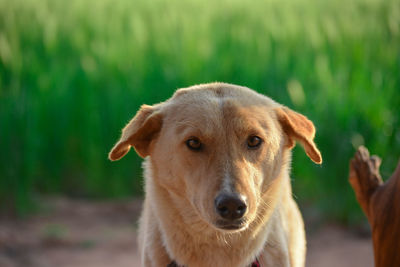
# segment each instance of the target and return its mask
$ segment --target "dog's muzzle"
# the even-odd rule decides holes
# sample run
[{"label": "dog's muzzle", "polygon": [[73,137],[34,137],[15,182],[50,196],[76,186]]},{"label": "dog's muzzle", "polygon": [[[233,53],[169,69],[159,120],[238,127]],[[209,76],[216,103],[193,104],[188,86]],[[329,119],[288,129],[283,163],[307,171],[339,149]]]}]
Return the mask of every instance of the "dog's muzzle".
[{"label": "dog's muzzle", "polygon": [[220,218],[217,222],[218,226],[223,229],[232,230],[241,228],[243,226],[244,222],[243,218],[246,213],[247,209],[247,204],[243,196],[237,194],[221,193],[215,198],[214,204],[216,212]]}]

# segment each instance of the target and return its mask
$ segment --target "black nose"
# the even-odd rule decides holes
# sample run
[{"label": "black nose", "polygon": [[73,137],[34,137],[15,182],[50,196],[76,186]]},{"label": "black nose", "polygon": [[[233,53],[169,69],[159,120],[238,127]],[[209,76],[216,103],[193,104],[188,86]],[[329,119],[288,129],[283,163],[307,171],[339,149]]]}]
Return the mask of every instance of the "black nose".
[{"label": "black nose", "polygon": [[223,218],[229,220],[233,220],[237,219],[242,218],[245,213],[247,209],[247,207],[246,203],[242,197],[238,195],[233,194],[221,193],[216,197],[215,202],[215,207],[218,214]]}]

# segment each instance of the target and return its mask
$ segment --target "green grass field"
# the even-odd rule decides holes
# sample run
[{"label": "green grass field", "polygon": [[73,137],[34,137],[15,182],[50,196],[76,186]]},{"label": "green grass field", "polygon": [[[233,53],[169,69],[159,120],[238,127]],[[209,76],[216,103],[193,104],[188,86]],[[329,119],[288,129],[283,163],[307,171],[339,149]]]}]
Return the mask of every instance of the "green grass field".
[{"label": "green grass field", "polygon": [[365,144],[372,152],[383,156],[382,174],[386,177],[392,172],[400,155],[400,2],[388,0],[298,0],[252,1],[226,0],[222,1],[132,0],[0,0],[0,209],[24,214],[34,209],[35,198],[42,194],[65,194],[78,197],[108,198],[141,194],[142,180],[139,157],[132,153],[119,162],[112,163],[107,160],[107,153],[119,136],[120,130],[142,103],[152,104],[165,100],[178,88],[213,81],[221,81],[248,86],[306,115],[315,123],[317,130],[316,141],[325,160],[322,166],[314,165],[305,155],[300,147],[295,148],[292,175],[295,195],[304,208],[310,207],[325,218],[350,223],[359,221],[362,215],[347,180],[349,161],[358,145]]}]

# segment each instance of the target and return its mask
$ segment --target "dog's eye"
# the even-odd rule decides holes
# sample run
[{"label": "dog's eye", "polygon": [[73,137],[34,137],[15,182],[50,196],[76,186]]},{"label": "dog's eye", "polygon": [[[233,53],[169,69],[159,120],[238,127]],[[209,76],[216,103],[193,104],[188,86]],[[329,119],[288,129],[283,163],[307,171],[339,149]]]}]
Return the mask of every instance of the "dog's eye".
[{"label": "dog's eye", "polygon": [[250,136],[247,140],[247,145],[249,149],[257,149],[262,143],[263,142],[261,138],[257,136]]},{"label": "dog's eye", "polygon": [[186,142],[186,146],[190,149],[196,151],[198,151],[202,149],[202,144],[198,138],[193,137],[189,139]]}]

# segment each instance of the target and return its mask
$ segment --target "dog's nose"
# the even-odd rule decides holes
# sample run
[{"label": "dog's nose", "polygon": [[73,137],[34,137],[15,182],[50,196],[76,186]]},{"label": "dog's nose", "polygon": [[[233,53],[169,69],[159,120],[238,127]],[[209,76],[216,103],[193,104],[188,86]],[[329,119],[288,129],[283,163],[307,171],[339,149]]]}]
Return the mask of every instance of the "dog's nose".
[{"label": "dog's nose", "polygon": [[247,209],[247,205],[242,196],[231,194],[222,193],[217,196],[215,200],[215,207],[218,214],[223,218],[229,220],[233,220],[237,219],[242,218],[245,213]]}]

